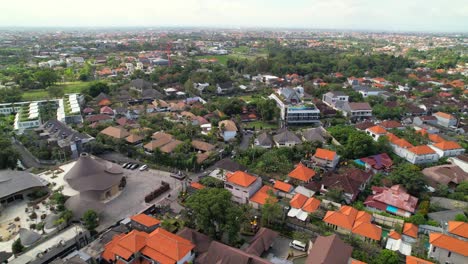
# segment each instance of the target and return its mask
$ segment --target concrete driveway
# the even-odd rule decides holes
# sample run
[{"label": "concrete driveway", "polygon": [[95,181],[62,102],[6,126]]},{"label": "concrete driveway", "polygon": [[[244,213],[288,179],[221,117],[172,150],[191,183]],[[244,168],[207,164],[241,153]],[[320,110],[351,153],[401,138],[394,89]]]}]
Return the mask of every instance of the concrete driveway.
[{"label": "concrete driveway", "polygon": [[[149,169],[145,171],[133,170],[124,170],[127,178],[127,182],[126,186],[119,195],[107,203],[104,210],[101,215],[100,226],[96,229],[99,231],[103,230],[114,224],[120,220],[140,212],[153,204],[168,204],[177,203],[177,197],[182,188],[182,183],[176,179],[171,177],[169,172]],[[145,196],[156,189],[161,185],[161,180],[169,183],[171,189],[156,199],[147,204],[144,200]],[[173,209],[177,209],[176,204]]]}]

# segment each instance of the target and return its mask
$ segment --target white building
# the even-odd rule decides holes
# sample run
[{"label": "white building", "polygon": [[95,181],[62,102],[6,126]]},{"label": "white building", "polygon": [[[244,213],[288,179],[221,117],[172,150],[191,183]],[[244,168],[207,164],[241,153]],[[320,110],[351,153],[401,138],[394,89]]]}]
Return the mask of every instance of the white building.
[{"label": "white building", "polygon": [[275,100],[280,110],[280,117],[288,124],[300,124],[315,123],[319,123],[320,114],[320,110],[312,103],[307,103],[303,102],[299,93],[295,89],[291,88],[280,88],[277,92],[270,95],[269,98]]},{"label": "white building", "polygon": [[225,183],[224,184],[224,188],[229,191],[232,195],[232,200],[236,202],[241,204],[245,204],[249,203],[249,199],[260,189],[262,185],[262,181],[260,177],[256,177],[245,172],[241,171],[237,171],[231,174],[227,174]]}]

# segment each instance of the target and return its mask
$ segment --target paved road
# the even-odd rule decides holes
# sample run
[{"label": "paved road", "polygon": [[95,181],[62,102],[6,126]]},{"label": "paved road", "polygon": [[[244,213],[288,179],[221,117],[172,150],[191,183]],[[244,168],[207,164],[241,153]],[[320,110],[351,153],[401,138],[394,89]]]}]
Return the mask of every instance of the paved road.
[{"label": "paved road", "polygon": [[253,134],[249,133],[246,133],[244,132],[242,140],[239,147],[242,150],[246,150],[249,146],[250,139],[253,137]]}]

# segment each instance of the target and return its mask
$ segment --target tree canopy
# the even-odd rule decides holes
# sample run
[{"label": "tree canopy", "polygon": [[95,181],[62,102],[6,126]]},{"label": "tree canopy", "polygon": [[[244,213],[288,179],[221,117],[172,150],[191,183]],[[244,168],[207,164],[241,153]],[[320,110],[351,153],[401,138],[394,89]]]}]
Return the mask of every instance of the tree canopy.
[{"label": "tree canopy", "polygon": [[410,194],[418,197],[422,192],[426,191],[426,180],[419,167],[415,165],[406,162],[402,163],[396,165],[392,172],[388,176],[392,183],[393,184],[400,184],[405,187]]}]

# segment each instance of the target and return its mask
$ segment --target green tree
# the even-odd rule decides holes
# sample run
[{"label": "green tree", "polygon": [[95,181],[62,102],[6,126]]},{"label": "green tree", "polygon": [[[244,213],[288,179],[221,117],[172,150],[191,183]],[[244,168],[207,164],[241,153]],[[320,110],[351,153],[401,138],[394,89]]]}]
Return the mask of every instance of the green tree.
[{"label": "green tree", "polygon": [[389,174],[389,178],[392,182],[392,184],[400,184],[406,188],[409,193],[415,196],[419,196],[422,192],[426,191],[426,180],[419,167],[415,165],[406,162],[400,164],[395,167],[393,171]]},{"label": "green tree", "polygon": [[64,93],[64,91],[62,87],[58,86],[51,86],[47,88],[47,91],[50,97],[53,98],[58,98],[63,97]]},{"label": "green tree", "polygon": [[41,87],[45,88],[50,86],[56,83],[57,82],[59,77],[55,71],[51,69],[42,69],[44,70],[40,70],[35,73],[35,78],[41,85]]},{"label": "green tree", "polygon": [[454,221],[455,219],[455,221],[468,222],[468,217],[464,214],[457,214],[455,217]]},{"label": "green tree", "polygon": [[426,220],[423,214],[417,213],[415,215],[411,216],[408,220],[408,222],[418,225],[422,225],[426,223]]},{"label": "green tree", "polygon": [[100,82],[94,82],[86,89],[83,92],[94,98],[95,97],[102,93],[108,94],[110,90],[109,86],[107,83],[99,81]]},{"label": "green tree", "polygon": [[17,102],[22,100],[22,92],[20,89],[16,88],[2,88],[4,89],[0,89],[0,102],[5,103],[10,103]]},{"label": "green tree", "polygon": [[240,230],[240,226],[242,213],[239,207],[231,201],[231,194],[227,189],[211,188],[207,188],[200,190],[186,200],[186,207],[190,210],[196,226],[212,237],[221,238],[223,233],[227,233],[231,241],[235,240]]},{"label": "green tree", "polygon": [[91,210],[87,210],[83,215],[82,220],[83,218],[83,223],[86,229],[87,229],[90,231],[94,231],[97,226],[99,225],[98,220],[98,214],[94,211],[90,209]]},{"label": "green tree", "polygon": [[24,246],[22,244],[20,239],[18,237],[17,241],[16,239],[12,245],[12,250],[13,254],[17,254],[22,252],[24,250]]},{"label": "green tree", "polygon": [[262,214],[262,225],[266,226],[270,226],[270,227],[275,225],[274,223],[281,219],[283,213],[280,204],[278,204],[276,199],[271,191],[269,191],[268,195],[269,195],[264,205],[263,205],[261,210]]},{"label": "green tree", "polygon": [[5,169],[9,168],[12,169],[16,168],[18,159],[20,158],[20,154],[13,148],[12,143],[10,139],[7,135],[3,134],[0,138],[0,169]]},{"label": "green tree", "polygon": [[350,159],[354,159],[371,155],[375,153],[375,143],[371,137],[361,132],[356,133],[352,133],[349,137],[346,144],[342,149],[343,157]]},{"label": "green tree", "polygon": [[399,262],[399,257],[397,253],[393,251],[387,249],[383,249],[380,253],[375,259],[371,259],[371,264],[398,264]]}]

